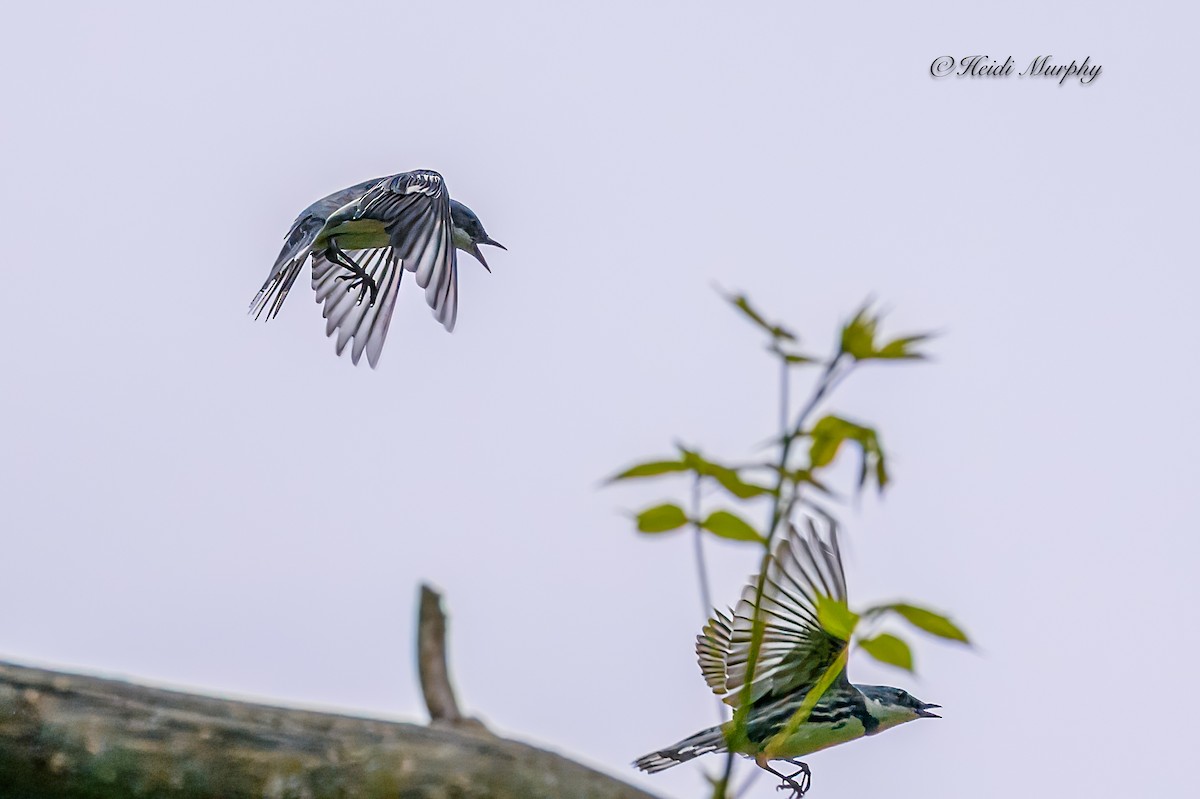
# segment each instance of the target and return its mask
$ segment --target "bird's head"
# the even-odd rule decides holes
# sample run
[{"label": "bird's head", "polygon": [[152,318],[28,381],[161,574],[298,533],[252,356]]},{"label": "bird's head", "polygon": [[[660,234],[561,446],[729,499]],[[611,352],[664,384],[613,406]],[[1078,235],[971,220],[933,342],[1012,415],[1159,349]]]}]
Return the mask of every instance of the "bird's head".
[{"label": "bird's head", "polygon": [[484,244],[506,249],[504,246],[489,237],[477,215],[468,207],[457,201],[451,200],[451,214],[453,229],[453,241],[455,246],[472,255],[490,272],[490,268],[478,246]]},{"label": "bird's head", "polygon": [[936,714],[929,711],[942,706],[923,702],[902,689],[886,686],[868,686],[858,685],[859,690],[863,693],[867,701],[867,710],[880,724],[880,729],[885,729],[902,723],[920,718],[941,718]]}]

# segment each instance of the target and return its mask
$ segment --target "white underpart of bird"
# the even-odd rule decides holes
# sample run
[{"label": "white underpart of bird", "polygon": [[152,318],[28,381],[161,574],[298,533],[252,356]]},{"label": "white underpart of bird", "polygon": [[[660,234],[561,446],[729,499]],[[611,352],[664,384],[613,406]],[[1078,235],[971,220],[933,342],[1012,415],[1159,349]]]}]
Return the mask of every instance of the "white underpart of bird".
[{"label": "white underpart of bird", "polygon": [[457,250],[467,251],[490,271],[478,245],[503,246],[488,236],[477,216],[464,205],[450,198],[443,176],[431,170],[416,170],[366,181],[334,193],[310,205],[295,220],[269,276],[250,305],[250,314],[270,320],[276,316],[308,258],[312,258],[312,285],[327,321],[326,332],[330,337],[337,331],[336,352],[340,355],[352,340],[351,359],[356,365],[364,352],[372,369],[377,365],[391,320],[403,274],[411,271],[436,319],[450,332],[455,326],[458,305]]}]

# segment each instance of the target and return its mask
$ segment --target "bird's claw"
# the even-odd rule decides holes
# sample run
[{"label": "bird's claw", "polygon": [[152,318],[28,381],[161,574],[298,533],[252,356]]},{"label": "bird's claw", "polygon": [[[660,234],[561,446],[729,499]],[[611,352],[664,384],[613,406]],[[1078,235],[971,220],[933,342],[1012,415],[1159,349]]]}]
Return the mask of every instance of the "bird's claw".
[{"label": "bird's claw", "polygon": [[785,780],[775,787],[777,791],[790,791],[789,799],[800,799],[805,795],[807,788],[790,779],[783,779]]},{"label": "bird's claw", "polygon": [[[806,763],[798,761],[788,761],[797,766],[798,770],[789,775],[785,775],[778,772],[773,772],[783,780],[776,788],[777,791],[791,791],[790,799],[801,799],[809,790],[811,783],[811,772]],[[796,777],[800,777],[798,782]]]},{"label": "bird's claw", "polygon": [[370,298],[369,306],[373,306],[377,299],[379,290],[376,282],[370,277],[364,274],[350,274],[336,276],[336,280],[346,280],[351,281],[347,287],[347,292],[353,291],[356,287],[359,291],[359,295],[356,304],[361,305],[369,292]]},{"label": "bird's claw", "polygon": [[336,279],[351,281],[347,287],[347,293],[357,288],[360,292],[356,304],[361,305],[369,290],[370,298],[370,306],[375,305],[379,292],[379,287],[368,271],[359,264],[337,245],[336,240],[330,240],[325,257],[331,262],[343,268],[348,274],[337,275]]},{"label": "bird's claw", "polygon": [[807,780],[798,783],[794,780],[785,778],[782,783],[776,786],[776,791],[790,791],[788,799],[800,799],[806,794],[808,789]]}]

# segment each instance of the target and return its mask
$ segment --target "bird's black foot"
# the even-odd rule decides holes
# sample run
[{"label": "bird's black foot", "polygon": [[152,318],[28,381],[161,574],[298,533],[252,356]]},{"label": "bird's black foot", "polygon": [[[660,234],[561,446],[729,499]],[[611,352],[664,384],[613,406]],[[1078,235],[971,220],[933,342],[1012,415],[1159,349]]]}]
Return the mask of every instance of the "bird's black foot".
[{"label": "bird's black foot", "polygon": [[346,280],[351,281],[347,287],[347,293],[358,288],[359,294],[356,304],[362,304],[369,294],[369,305],[373,306],[377,299],[379,291],[377,283],[363,270],[346,275],[340,275],[335,278],[339,280]]},{"label": "bird's black foot", "polygon": [[768,769],[782,780],[781,784],[775,789],[781,791],[786,790],[791,791],[790,799],[799,799],[805,795],[811,786],[811,772],[807,764],[797,760],[788,760],[787,762],[798,767],[797,771],[787,775]]},{"label": "bird's black foot", "polygon": [[377,283],[364,268],[353,259],[334,242],[330,241],[326,256],[329,260],[347,270],[350,274],[337,276],[336,280],[347,280],[351,281],[347,287],[348,292],[358,289],[360,293],[356,304],[362,304],[369,292],[370,300],[370,307],[374,305],[378,296],[379,288]]}]

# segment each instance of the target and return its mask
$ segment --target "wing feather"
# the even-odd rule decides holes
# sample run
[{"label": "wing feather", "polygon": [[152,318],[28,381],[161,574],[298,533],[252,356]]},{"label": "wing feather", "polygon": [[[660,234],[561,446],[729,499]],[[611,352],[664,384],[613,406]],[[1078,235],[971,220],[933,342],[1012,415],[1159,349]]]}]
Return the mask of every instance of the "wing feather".
[{"label": "wing feather", "polygon": [[348,281],[338,280],[339,276],[347,274],[347,270],[325,258],[323,253],[314,253],[312,283],[319,303],[324,303],[323,314],[326,319],[326,335],[332,337],[337,330],[336,351],[340,355],[352,339],[351,358],[356,365],[365,351],[372,369],[377,364],[398,295],[398,289],[403,272],[391,247],[348,251],[347,255],[368,271],[379,286],[379,296],[374,304],[368,300],[359,303],[359,289],[347,290]]},{"label": "wing feather", "polygon": [[375,219],[384,223],[392,248],[403,264],[405,270],[413,273],[419,287],[425,290],[427,303],[446,330],[453,330],[457,310],[456,253],[452,239],[453,227],[449,194],[441,175],[429,170],[417,170],[393,176],[372,187],[360,200],[354,214],[355,219]]},{"label": "wing feather", "polygon": [[[821,595],[846,602],[845,578],[835,528],[831,527],[827,541],[822,538],[815,524],[810,519],[806,535],[791,526],[764,564],[764,587],[758,607],[763,630],[751,691],[753,701],[769,694],[780,695],[801,690],[815,683],[838,658],[848,643],[820,625],[817,608]],[[701,671],[711,689],[727,703],[736,706],[740,701],[740,691],[745,684],[753,626],[757,578],[747,584],[737,605],[728,615],[718,610],[697,638],[696,650]],[[846,682],[845,669],[835,679]]]}]

